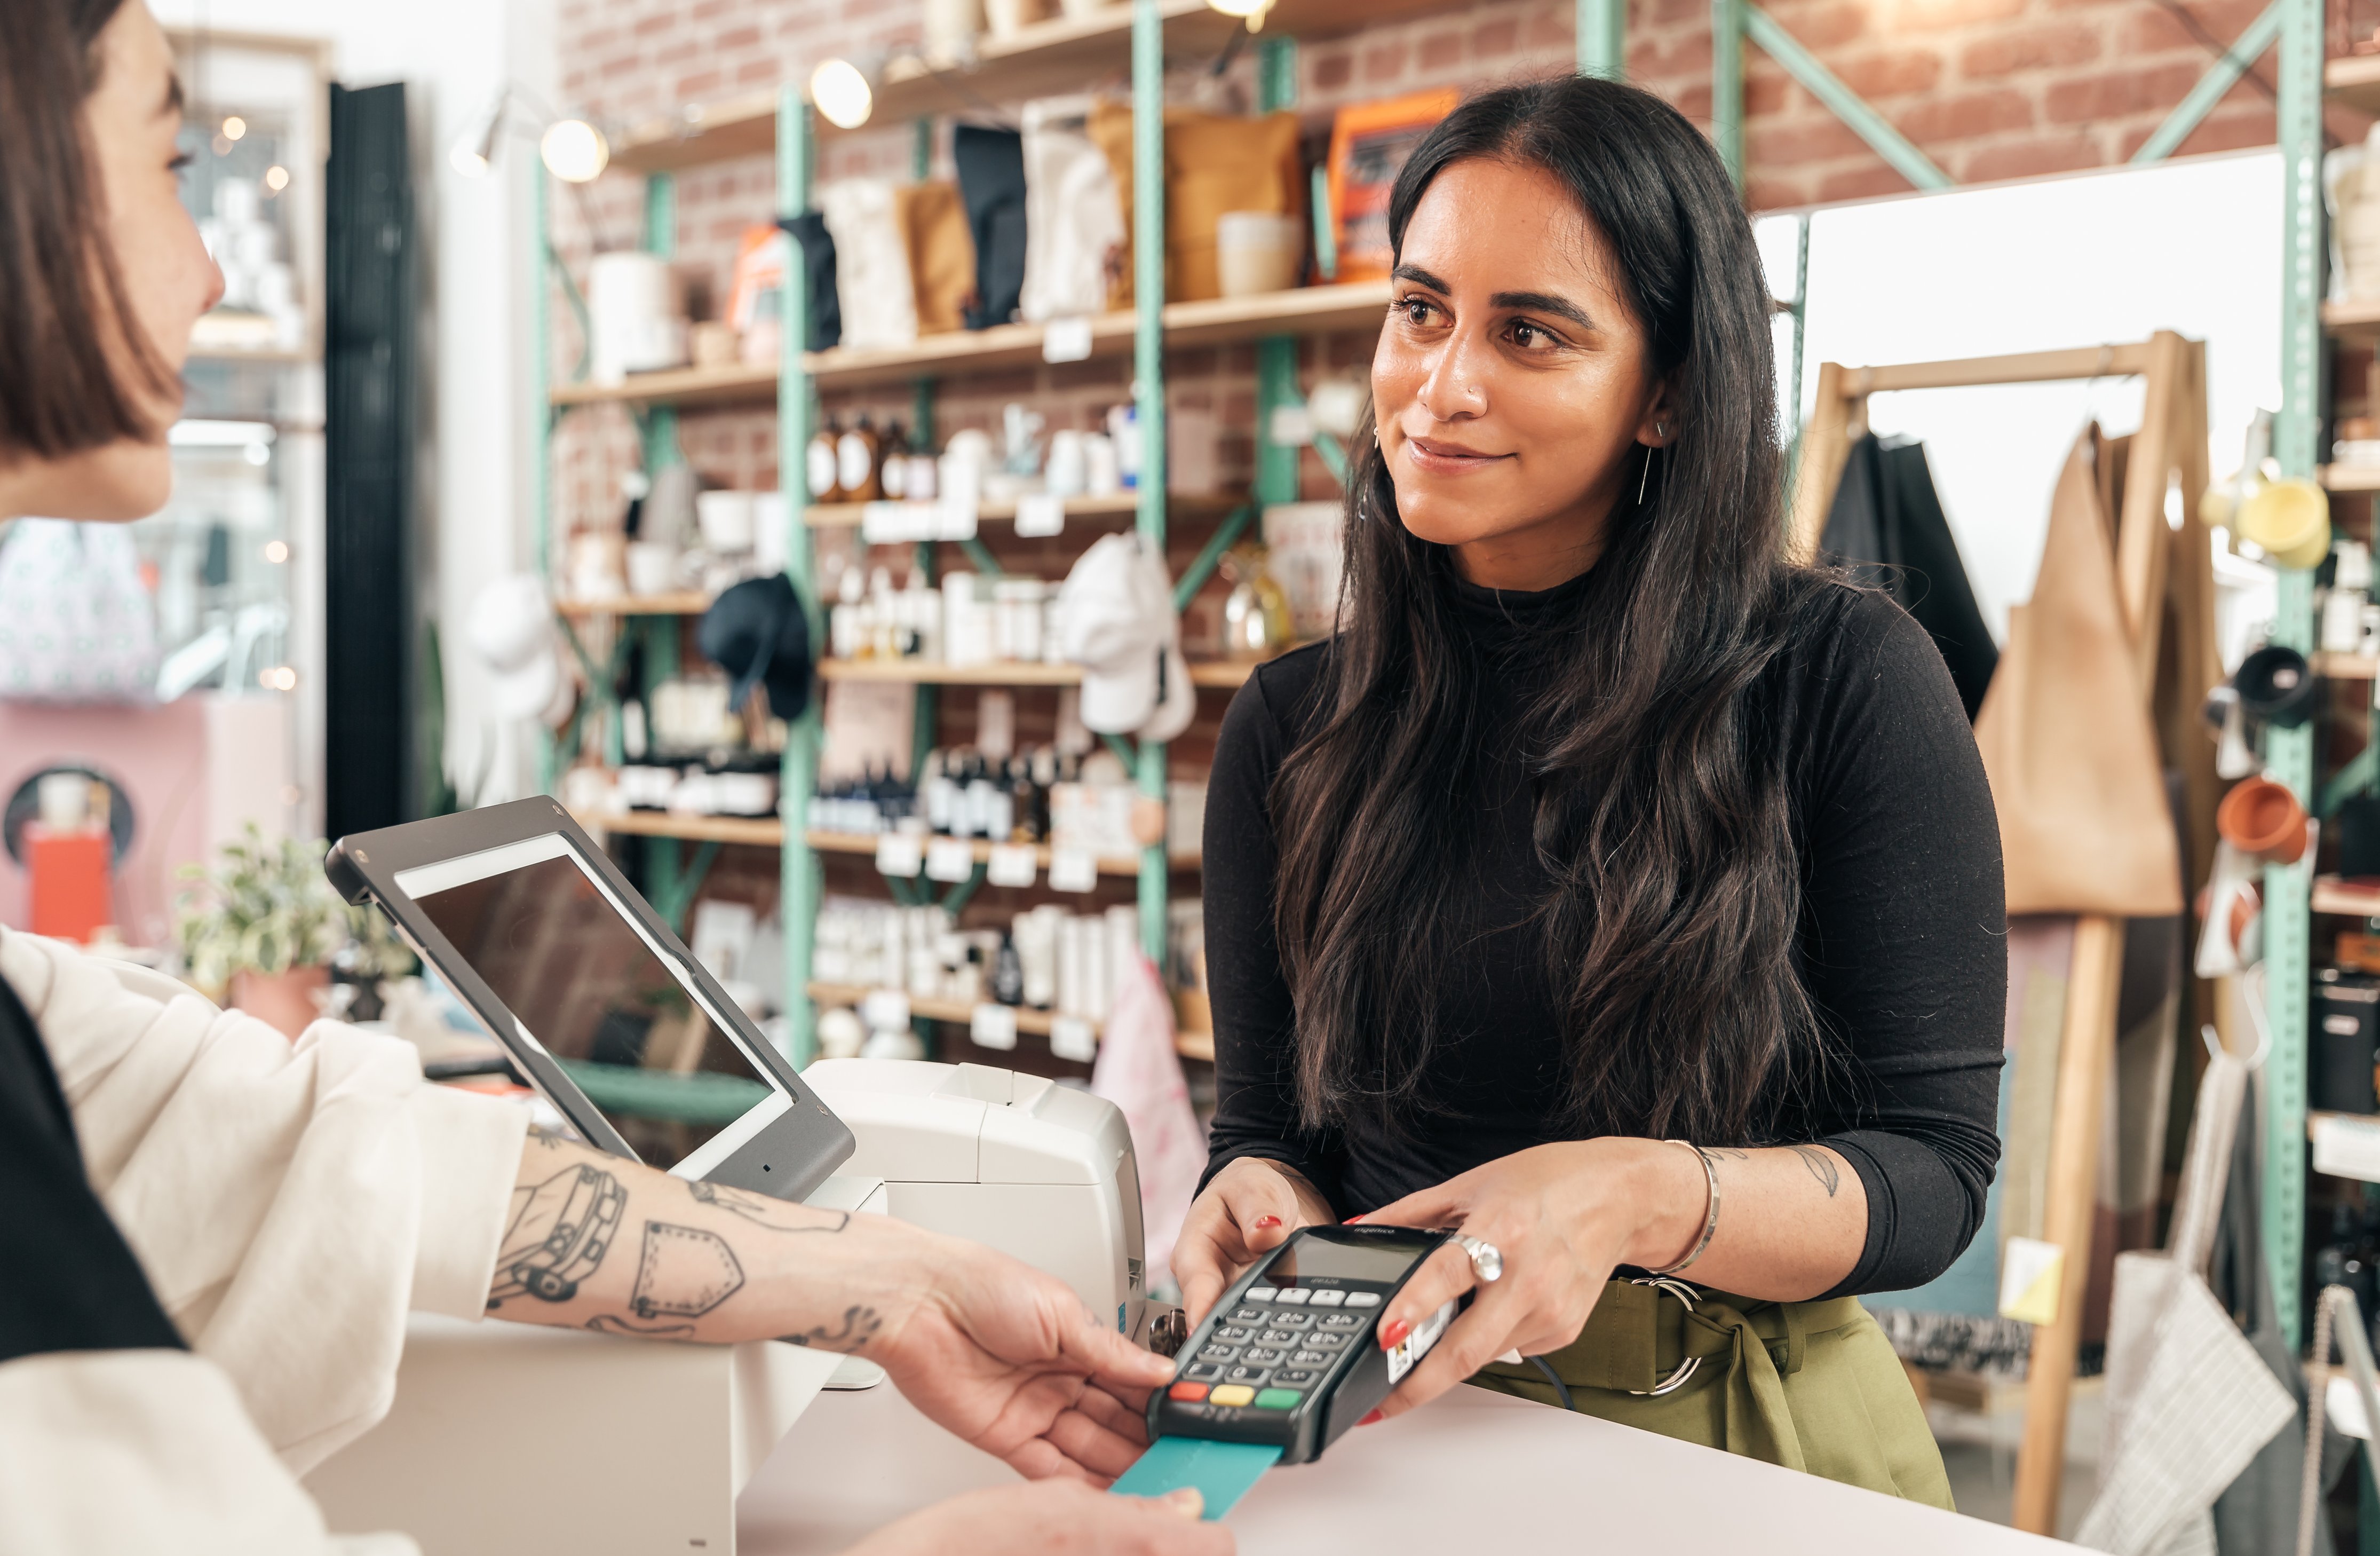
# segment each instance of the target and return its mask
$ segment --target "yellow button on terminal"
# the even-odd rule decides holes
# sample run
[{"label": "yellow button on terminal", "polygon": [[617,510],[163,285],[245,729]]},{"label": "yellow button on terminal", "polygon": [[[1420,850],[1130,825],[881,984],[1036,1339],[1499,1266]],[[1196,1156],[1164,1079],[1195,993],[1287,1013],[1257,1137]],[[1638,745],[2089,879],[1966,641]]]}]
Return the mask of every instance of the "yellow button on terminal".
[{"label": "yellow button on terminal", "polygon": [[1254,1401],[1256,1392],[1251,1386],[1230,1384],[1214,1388],[1208,1398],[1210,1404],[1222,1406],[1246,1406]]}]

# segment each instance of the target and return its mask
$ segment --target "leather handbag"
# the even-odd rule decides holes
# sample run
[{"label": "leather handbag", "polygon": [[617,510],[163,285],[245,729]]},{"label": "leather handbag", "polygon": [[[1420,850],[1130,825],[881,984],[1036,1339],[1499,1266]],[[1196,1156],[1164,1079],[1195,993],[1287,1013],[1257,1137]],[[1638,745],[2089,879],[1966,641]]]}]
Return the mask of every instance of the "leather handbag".
[{"label": "leather handbag", "polygon": [[2180,860],[2154,728],[2134,664],[2095,463],[2094,436],[2087,432],[2070,456],[2056,487],[2043,560],[2032,602],[2012,609],[2008,641],[1973,727],[1999,815],[2009,914],[2063,913],[2145,918],[2177,915],[2183,910]]}]

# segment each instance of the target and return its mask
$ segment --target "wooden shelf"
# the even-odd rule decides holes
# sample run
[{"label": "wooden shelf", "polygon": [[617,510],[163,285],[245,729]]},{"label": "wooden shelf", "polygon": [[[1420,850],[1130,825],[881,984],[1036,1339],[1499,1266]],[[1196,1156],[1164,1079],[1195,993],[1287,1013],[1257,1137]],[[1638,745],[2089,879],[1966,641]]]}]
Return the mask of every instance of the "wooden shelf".
[{"label": "wooden shelf", "polygon": [[[1081,683],[1081,667],[1071,663],[1005,662],[960,666],[911,659],[854,660],[825,659],[818,663],[818,673],[821,680],[928,685],[1032,686],[1074,686]],[[1193,686],[1212,688],[1236,688],[1245,683],[1256,664],[1237,662],[1191,662],[1189,667]]]},{"label": "wooden shelf", "polygon": [[2312,668],[2319,675],[2335,679],[2359,679],[2369,680],[2380,678],[2380,657],[2346,653],[2317,652],[2309,656]]},{"label": "wooden shelf", "polygon": [[[1282,334],[1324,334],[1379,325],[1390,295],[1386,281],[1365,281],[1290,289],[1254,297],[1169,304],[1162,311],[1166,343],[1171,346],[1225,344]],[[921,337],[908,346],[862,349],[839,347],[806,356],[805,366],[820,387],[849,387],[1041,363],[1044,326],[1017,323]],[[550,396],[556,407],[605,403],[713,404],[771,401],[776,394],[775,371],[736,366],[631,374],[616,385],[570,384],[555,387]],[[1132,351],[1136,327],[1135,314],[1118,310],[1091,320],[1092,358],[1119,357]]]},{"label": "wooden shelf", "polygon": [[2380,918],[2380,884],[2346,881],[2336,876],[2317,876],[2313,884],[2311,906],[2313,912],[2357,918]]},{"label": "wooden shelf", "polygon": [[2328,492],[2380,493],[2380,465],[2344,465],[2333,464],[2321,467],[2318,473],[2319,483]]},{"label": "wooden shelf", "polygon": [[[907,997],[912,1016],[967,1026],[972,1020],[975,1004],[965,1002]],[[813,1002],[858,1007],[874,990],[863,985],[810,981],[806,987]],[[1014,1008],[1017,1031],[1048,1037],[1056,1016],[1051,1013],[1021,1006]],[[1212,1033],[1194,1032],[1177,1034],[1176,1049],[1183,1056],[1212,1062],[1214,1052]],[[1093,1021],[1088,1024],[1097,1034],[1102,1024]]]},{"label": "wooden shelf", "polygon": [[2320,309],[2321,322],[2325,331],[2338,337],[2349,339],[2380,339],[2380,299],[2368,300],[2358,299],[2343,302],[2325,302]]},{"label": "wooden shelf", "polygon": [[[810,830],[804,836],[808,845],[817,851],[874,857],[877,845],[876,835]],[[1094,860],[1099,874],[1118,877],[1136,877],[1140,869],[1138,857],[1099,856]],[[1168,857],[1172,869],[1197,869],[1202,862],[1197,853],[1174,853]],[[989,862],[992,844],[979,839],[970,841],[972,855],[977,863]],[[1052,850],[1049,845],[1034,845],[1037,868],[1046,872],[1050,865]],[[930,837],[919,837],[920,848],[937,840]]]},{"label": "wooden shelf", "polygon": [[778,847],[783,847],[785,828],[780,819],[711,816],[632,809],[625,812],[578,813],[576,818],[583,827],[613,833]]},{"label": "wooden shelf", "polygon": [[[1128,490],[1113,494],[1066,498],[1062,504],[1067,519],[1133,518],[1137,513],[1137,494]],[[1168,518],[1225,513],[1247,499],[1226,493],[1206,492],[1173,492],[1166,497]],[[868,504],[862,503],[812,504],[804,509],[805,524],[814,529],[856,529],[861,526]],[[1017,504],[987,502],[978,504],[978,521],[1011,522],[1016,517]]]},{"label": "wooden shelf", "polygon": [[[919,116],[955,112],[978,112],[987,104],[1052,94],[1081,92],[1115,75],[1120,88],[1130,63],[1132,6],[1111,4],[1087,16],[1062,17],[1030,25],[1007,37],[981,36],[974,62],[937,71],[914,55],[892,59],[884,70],[867,128],[881,131]],[[638,173],[664,172],[772,152],[778,95],[773,89],[685,108],[634,124],[613,141],[612,165]],[[1443,6],[1439,0],[1279,0],[1266,18],[1266,34],[1319,37]],[[1159,0],[1171,50],[1217,53],[1245,22],[1215,11],[1202,0]],[[815,121],[821,137],[844,133],[820,117]]]},{"label": "wooden shelf", "polygon": [[2326,60],[2324,72],[2325,96],[2367,113],[2380,114],[2380,55],[2345,55]]},{"label": "wooden shelf", "polygon": [[556,611],[566,617],[580,618],[599,616],[650,616],[699,614],[708,610],[712,598],[700,590],[685,590],[664,594],[643,596],[627,595],[598,600],[566,600],[556,602]]},{"label": "wooden shelf", "polygon": [[626,375],[619,383],[602,384],[588,382],[556,385],[550,391],[551,403],[558,407],[608,403],[702,405],[771,402],[775,398],[779,375],[777,367],[738,364],[714,368],[687,368]]}]

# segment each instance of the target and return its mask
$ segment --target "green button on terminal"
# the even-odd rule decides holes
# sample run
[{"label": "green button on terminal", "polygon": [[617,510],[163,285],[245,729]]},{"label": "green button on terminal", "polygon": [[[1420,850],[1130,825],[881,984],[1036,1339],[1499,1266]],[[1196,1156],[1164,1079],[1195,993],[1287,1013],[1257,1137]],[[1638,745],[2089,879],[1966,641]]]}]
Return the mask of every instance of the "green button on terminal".
[{"label": "green button on terminal", "polygon": [[1257,1392],[1253,1403],[1257,1409],[1289,1410],[1294,1408],[1303,1399],[1303,1391],[1279,1388],[1269,1388]]}]

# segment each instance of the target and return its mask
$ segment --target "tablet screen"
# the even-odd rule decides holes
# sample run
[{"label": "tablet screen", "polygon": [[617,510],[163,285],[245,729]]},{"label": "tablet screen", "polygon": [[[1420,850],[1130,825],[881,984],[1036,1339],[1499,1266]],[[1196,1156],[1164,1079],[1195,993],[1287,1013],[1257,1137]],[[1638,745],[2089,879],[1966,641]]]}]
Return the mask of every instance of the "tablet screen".
[{"label": "tablet screen", "polygon": [[766,1081],[726,1025],[558,833],[400,872],[395,880],[455,950],[644,1161],[697,1178],[788,1108],[788,1100]]}]

